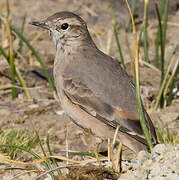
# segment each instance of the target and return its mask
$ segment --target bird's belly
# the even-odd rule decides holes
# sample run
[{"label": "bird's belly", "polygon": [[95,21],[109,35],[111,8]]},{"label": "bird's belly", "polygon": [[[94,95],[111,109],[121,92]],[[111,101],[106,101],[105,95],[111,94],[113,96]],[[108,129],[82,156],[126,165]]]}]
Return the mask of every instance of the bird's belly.
[{"label": "bird's belly", "polygon": [[115,129],[105,124],[93,116],[82,109],[77,105],[71,102],[69,98],[67,97],[63,91],[64,90],[60,90],[60,92],[58,92],[58,95],[60,99],[63,110],[67,113],[67,115],[71,117],[75,124],[86,130],[91,132],[98,137],[102,138],[103,139],[112,138],[114,134]]}]

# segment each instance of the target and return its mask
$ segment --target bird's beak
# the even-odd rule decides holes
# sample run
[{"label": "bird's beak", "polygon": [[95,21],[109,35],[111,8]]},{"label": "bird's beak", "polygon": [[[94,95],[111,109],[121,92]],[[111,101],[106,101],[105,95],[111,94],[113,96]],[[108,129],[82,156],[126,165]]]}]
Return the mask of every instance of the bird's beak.
[{"label": "bird's beak", "polygon": [[44,22],[34,21],[30,22],[29,24],[40,27],[47,30],[50,30],[49,26]]}]

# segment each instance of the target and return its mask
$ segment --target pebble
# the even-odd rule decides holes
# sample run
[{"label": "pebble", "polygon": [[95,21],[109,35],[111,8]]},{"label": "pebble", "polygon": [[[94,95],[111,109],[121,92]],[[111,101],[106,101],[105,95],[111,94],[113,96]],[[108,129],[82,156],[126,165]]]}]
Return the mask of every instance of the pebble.
[{"label": "pebble", "polygon": [[122,165],[122,169],[125,169],[126,173],[124,175],[131,174],[134,176],[136,180],[179,180],[179,148],[171,145],[159,144],[153,148],[153,149],[151,153],[150,153],[143,151],[139,152],[135,158],[129,163],[128,164],[124,163]]}]

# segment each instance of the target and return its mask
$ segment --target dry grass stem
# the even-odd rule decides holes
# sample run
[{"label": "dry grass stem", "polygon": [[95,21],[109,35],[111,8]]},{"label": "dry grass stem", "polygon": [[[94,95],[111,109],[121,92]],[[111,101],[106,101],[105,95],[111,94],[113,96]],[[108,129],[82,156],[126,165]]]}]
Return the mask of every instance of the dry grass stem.
[{"label": "dry grass stem", "polygon": [[118,125],[115,131],[115,134],[114,135],[112,144],[110,144],[110,156],[112,164],[112,169],[116,168],[115,167],[114,158],[114,146],[116,142],[117,137],[120,125],[119,127]]},{"label": "dry grass stem", "polygon": [[175,58],[173,57],[170,62],[170,64],[169,64],[165,74],[164,77],[162,84],[161,84],[159,92],[157,98],[154,108],[156,111],[159,106],[160,100],[163,94],[162,94],[164,91],[164,89],[166,85],[167,78],[171,69],[174,62]]},{"label": "dry grass stem", "polygon": [[111,145],[110,138],[108,138],[108,162],[110,162],[111,158]]},{"label": "dry grass stem", "polygon": [[96,158],[98,163],[101,168],[102,166],[101,161],[100,161],[97,150],[96,149],[95,154]]},{"label": "dry grass stem", "polygon": [[140,59],[139,62],[142,66],[144,64],[145,65],[153,70],[154,70],[159,73],[161,73],[161,71],[153,65],[147,62]]},{"label": "dry grass stem", "polygon": [[23,86],[24,92],[27,98],[28,99],[32,98],[31,97],[27,87],[26,83],[21,74],[17,67],[16,68],[16,73],[18,74],[18,78],[19,77],[21,82]]},{"label": "dry grass stem", "polygon": [[8,159],[10,158],[1,154],[0,155],[0,161],[1,163],[10,164],[15,164],[29,166],[27,165],[31,166],[39,164],[46,161],[50,159],[54,159],[58,160],[67,161],[71,163],[80,164],[84,164],[84,165],[88,163],[93,163],[98,162],[98,160],[102,161],[108,161],[108,158],[106,157],[98,157],[98,159],[97,161],[97,158],[93,158],[85,160],[78,161],[78,160],[69,159],[63,156],[47,156],[42,158],[38,160],[36,160],[32,162],[25,162]]},{"label": "dry grass stem", "polygon": [[106,52],[104,52],[108,55],[109,55],[111,47],[112,42],[113,32],[112,30],[109,30],[107,34],[107,41]]},{"label": "dry grass stem", "polygon": [[113,149],[116,142],[117,137],[119,129],[120,126],[118,125],[115,131],[114,137],[113,138],[112,147]]},{"label": "dry grass stem", "polygon": [[[174,26],[179,28],[179,23],[169,22],[167,22],[167,26],[168,25]],[[162,22],[163,24],[163,21]]]},{"label": "dry grass stem", "polygon": [[115,172],[119,172],[120,171],[119,166],[121,163],[120,164],[121,160],[122,147],[122,143],[120,140],[120,144],[119,144],[116,156],[116,161]]},{"label": "dry grass stem", "polygon": [[9,89],[11,89],[13,87],[12,84],[6,84],[4,85],[0,85],[0,90]]},{"label": "dry grass stem", "polygon": [[19,177],[26,174],[34,172],[38,173],[40,171],[38,170],[27,170],[29,171],[25,171],[20,173],[9,179],[10,180],[15,180]]}]

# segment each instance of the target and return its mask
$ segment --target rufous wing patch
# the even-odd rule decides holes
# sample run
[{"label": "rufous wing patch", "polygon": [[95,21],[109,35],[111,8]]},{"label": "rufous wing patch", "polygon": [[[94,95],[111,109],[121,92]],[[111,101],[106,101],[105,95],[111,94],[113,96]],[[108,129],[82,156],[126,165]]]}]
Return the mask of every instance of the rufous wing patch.
[{"label": "rufous wing patch", "polygon": [[139,120],[139,116],[136,114],[130,113],[123,110],[119,107],[115,107],[115,113],[120,117],[124,119],[137,120]]}]

